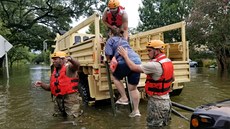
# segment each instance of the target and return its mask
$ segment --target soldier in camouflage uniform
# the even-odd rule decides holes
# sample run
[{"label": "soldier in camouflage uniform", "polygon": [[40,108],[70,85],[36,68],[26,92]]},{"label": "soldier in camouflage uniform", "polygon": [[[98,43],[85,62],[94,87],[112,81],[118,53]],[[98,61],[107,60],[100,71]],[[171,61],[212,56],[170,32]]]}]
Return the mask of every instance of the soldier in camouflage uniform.
[{"label": "soldier in camouflage uniform", "polygon": [[80,63],[76,60],[72,59],[70,56],[66,56],[66,53],[62,52],[56,52],[51,55],[54,67],[54,71],[52,73],[50,81],[50,84],[43,83],[42,81],[37,81],[34,85],[39,86],[48,91],[51,91],[51,93],[54,97],[54,108],[55,114],[54,112],[53,116],[60,116],[60,115],[65,117],[68,116],[78,117],[82,112],[82,110],[80,110],[81,99],[79,95],[78,88],[77,89],[79,79],[78,78],[77,70],[79,69]]},{"label": "soldier in camouflage uniform", "polygon": [[172,62],[170,59],[168,59],[164,53],[166,45],[165,43],[160,40],[153,40],[148,43],[146,47],[147,47],[148,55],[151,60],[147,63],[142,63],[141,65],[137,65],[132,62],[129,58],[127,54],[127,52],[123,47],[119,47],[118,50],[119,54],[124,58],[127,64],[132,71],[143,73],[147,74],[147,77],[145,86],[145,90],[147,94],[148,98],[147,113],[147,123],[148,127],[152,128],[153,127],[161,127],[169,124],[169,122],[171,118],[171,101],[169,96],[170,86],[171,84],[174,80],[173,72],[174,70]]}]

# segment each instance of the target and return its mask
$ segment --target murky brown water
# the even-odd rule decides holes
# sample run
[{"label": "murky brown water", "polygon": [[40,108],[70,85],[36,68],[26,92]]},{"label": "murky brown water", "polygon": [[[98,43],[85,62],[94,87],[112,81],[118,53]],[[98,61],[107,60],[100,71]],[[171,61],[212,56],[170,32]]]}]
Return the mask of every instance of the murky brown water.
[{"label": "murky brown water", "polygon": [[[10,78],[8,82],[1,70],[0,75],[0,128],[3,129],[142,129],[146,128],[145,117],[146,119],[146,101],[142,100],[140,104],[140,109],[142,116],[139,118],[128,118],[129,110],[129,106],[121,106],[117,107],[117,113],[115,117],[113,116],[111,108],[108,101],[107,104],[104,103],[97,103],[96,106],[88,107],[83,107],[84,111],[84,115],[78,119],[65,119],[52,116],[53,106],[51,100],[50,93],[32,85],[37,80],[49,81],[49,73],[50,71],[48,66],[29,66],[31,67],[19,68],[15,68],[14,71],[10,71]],[[187,83],[181,95],[170,98],[174,101],[194,108],[199,105],[214,102],[225,99],[230,98],[230,77],[222,77],[218,74],[217,69],[201,68],[191,68],[191,82]],[[163,128],[166,129],[189,129],[189,122],[174,115],[173,114],[170,126]],[[175,108],[178,111],[190,119],[190,112]]]}]

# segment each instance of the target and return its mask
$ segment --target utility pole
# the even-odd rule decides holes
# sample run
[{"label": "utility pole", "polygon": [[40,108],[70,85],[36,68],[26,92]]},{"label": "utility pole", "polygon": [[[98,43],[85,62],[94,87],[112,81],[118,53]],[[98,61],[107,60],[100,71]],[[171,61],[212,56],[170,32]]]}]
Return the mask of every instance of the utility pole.
[{"label": "utility pole", "polygon": [[43,52],[46,52],[47,48],[47,42],[45,42],[49,40],[47,39],[43,41]]},{"label": "utility pole", "polygon": [[43,50],[42,54],[43,54],[44,63],[46,63],[46,55],[47,47],[47,43],[48,39],[45,39],[43,42]]}]

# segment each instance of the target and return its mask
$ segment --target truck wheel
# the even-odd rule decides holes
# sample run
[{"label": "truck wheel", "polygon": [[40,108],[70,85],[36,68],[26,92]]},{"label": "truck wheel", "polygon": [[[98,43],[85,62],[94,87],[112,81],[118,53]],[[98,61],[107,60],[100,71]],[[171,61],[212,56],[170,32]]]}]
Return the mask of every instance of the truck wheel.
[{"label": "truck wheel", "polygon": [[180,95],[183,89],[184,88],[180,89],[176,89],[171,92],[170,91],[170,96],[176,96]]},{"label": "truck wheel", "polygon": [[87,105],[90,99],[90,96],[88,84],[87,75],[83,74],[84,73],[79,73],[79,81],[78,88],[80,95],[82,98],[83,104]]},{"label": "truck wheel", "polygon": [[86,104],[87,105],[89,101],[89,94],[88,93],[85,85],[81,83],[79,83],[78,88],[80,95],[82,98],[83,104]]}]

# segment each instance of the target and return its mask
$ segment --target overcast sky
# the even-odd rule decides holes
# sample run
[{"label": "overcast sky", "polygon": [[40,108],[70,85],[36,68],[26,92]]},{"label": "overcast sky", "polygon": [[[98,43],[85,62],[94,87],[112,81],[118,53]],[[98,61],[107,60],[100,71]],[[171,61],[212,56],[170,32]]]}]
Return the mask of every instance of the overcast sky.
[{"label": "overcast sky", "polygon": [[126,12],[127,10],[129,21],[129,27],[137,27],[139,20],[139,18],[138,9],[141,3],[141,0],[120,0],[122,6],[125,7]]}]

